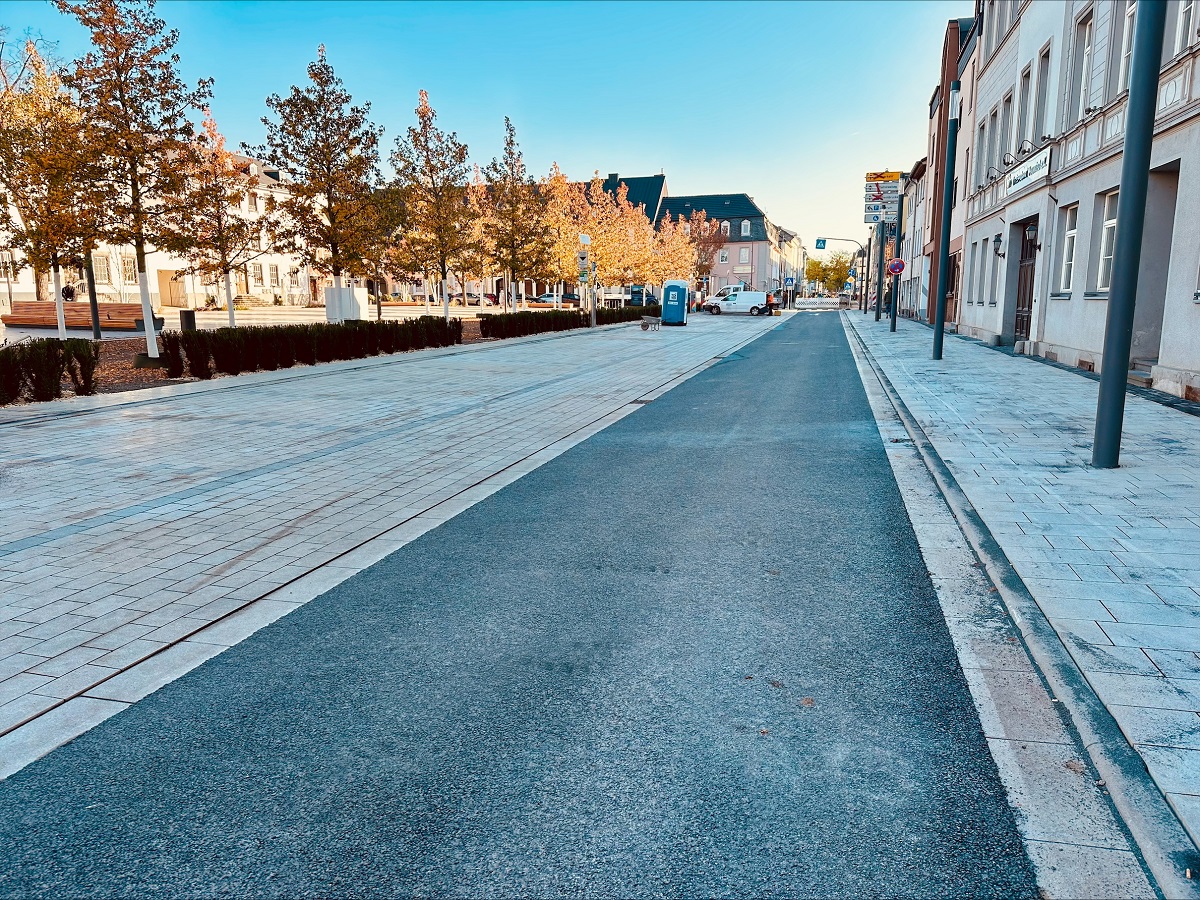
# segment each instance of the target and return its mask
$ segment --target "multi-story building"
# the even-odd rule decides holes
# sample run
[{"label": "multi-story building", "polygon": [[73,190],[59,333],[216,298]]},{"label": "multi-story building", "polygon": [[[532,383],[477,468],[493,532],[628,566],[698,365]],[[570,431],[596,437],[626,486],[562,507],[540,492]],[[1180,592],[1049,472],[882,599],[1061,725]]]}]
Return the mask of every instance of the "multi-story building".
[{"label": "multi-story building", "polygon": [[[927,156],[926,188],[924,195],[926,230],[923,251],[928,269],[927,293],[935,293],[940,275],[940,260],[937,243],[940,239],[943,213],[942,199],[946,177],[953,178],[953,173],[945,173],[945,166],[950,108],[951,85],[959,79],[962,54],[968,43],[973,22],[972,18],[956,18],[948,21],[944,35],[939,71],[939,79],[930,101]],[[954,303],[947,306],[947,321],[955,321]],[[950,281],[956,281],[954,274],[957,261],[952,255]],[[929,314],[923,314],[920,318],[927,319]]]},{"label": "multi-story building", "polygon": [[[244,303],[259,305],[304,305],[314,297],[321,297],[328,280],[309,270],[292,254],[266,252],[232,272],[234,294]],[[151,302],[154,307],[198,308],[225,305],[224,285],[190,272],[188,261],[170,253],[153,249],[147,252],[146,263]],[[136,302],[140,299],[136,258],[133,246],[102,243],[91,254],[98,298],[102,302]],[[246,156],[243,160],[252,185],[241,202],[239,213],[252,219],[261,214],[270,202],[281,202],[287,195],[287,187],[278,170]],[[37,299],[39,293],[33,270],[27,266],[17,269],[11,250],[0,250],[0,304]],[[86,299],[84,275],[80,269],[63,269],[61,282],[72,287],[78,300]],[[41,294],[50,300],[52,291],[43,282]]]},{"label": "multi-story building", "polygon": [[923,158],[913,166],[904,184],[904,222],[901,230],[900,257],[906,265],[900,281],[898,314],[911,318],[928,319],[928,310],[930,290],[931,256],[926,250],[930,230],[927,226],[928,202],[928,179],[927,160]]},{"label": "multi-story building", "polygon": [[709,278],[708,291],[713,292],[726,285],[743,283],[757,290],[773,291],[785,289],[787,278],[794,278],[797,285],[802,282],[808,254],[797,235],[773,224],[747,193],[666,197],[662,201],[660,218],[667,215],[688,218],[694,211],[703,210],[709,219],[719,221],[727,242],[720,251]]},{"label": "multi-story building", "polygon": [[[965,201],[965,292],[957,324],[962,332],[1084,368],[1100,369],[1113,264],[1125,116],[1138,0],[1071,0],[1064,2],[977,0],[973,96],[963,105],[973,107],[974,123],[962,136],[971,155]],[[1179,395],[1200,398],[1200,135],[1200,11],[1195,0],[1169,0],[1155,122],[1149,189],[1133,338],[1131,378]]]}]

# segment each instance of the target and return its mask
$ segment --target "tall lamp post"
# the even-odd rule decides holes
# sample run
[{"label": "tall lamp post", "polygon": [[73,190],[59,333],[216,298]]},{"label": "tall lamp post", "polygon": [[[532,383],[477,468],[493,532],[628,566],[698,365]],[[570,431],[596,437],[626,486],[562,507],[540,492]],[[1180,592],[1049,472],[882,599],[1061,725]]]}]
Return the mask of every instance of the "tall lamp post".
[{"label": "tall lamp post", "polygon": [[1114,250],[1092,459],[1092,466],[1099,468],[1117,468],[1119,461],[1128,374],[1145,218],[1154,124],[1166,15],[1166,3],[1139,3],[1134,29],[1132,58]]},{"label": "tall lamp post", "polygon": [[954,196],[954,174],[957,139],[961,112],[960,107],[960,81],[953,81],[951,86],[947,140],[943,174],[942,212],[938,254],[939,263],[935,305],[933,348],[932,359],[941,361],[943,354],[944,332],[947,302],[946,298],[949,282],[949,248],[951,224],[951,214]]},{"label": "tall lamp post", "polygon": [[[859,253],[865,256],[866,255],[866,251],[861,243],[858,240],[835,237],[821,237],[817,238],[818,243],[833,241],[854,243],[859,249]],[[824,247],[818,247],[822,249]]]}]

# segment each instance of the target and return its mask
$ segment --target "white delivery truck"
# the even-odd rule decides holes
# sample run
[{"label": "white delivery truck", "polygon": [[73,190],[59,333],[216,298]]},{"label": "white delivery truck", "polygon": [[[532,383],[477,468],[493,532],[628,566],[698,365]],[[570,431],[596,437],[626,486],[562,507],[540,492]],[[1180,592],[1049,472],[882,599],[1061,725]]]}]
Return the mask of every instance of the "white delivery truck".
[{"label": "white delivery truck", "polygon": [[771,306],[768,299],[768,295],[764,292],[751,291],[739,286],[726,286],[706,302],[705,307],[712,314],[716,315],[724,313],[748,313],[755,316],[770,314]]}]

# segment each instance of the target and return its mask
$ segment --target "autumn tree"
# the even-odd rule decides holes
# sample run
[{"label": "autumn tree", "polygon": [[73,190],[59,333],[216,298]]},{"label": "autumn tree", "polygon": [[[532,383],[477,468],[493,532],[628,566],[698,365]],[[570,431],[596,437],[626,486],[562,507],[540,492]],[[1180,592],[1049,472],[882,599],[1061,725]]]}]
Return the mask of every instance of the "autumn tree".
[{"label": "autumn tree", "polygon": [[412,271],[436,272],[440,279],[446,321],[450,316],[446,282],[452,265],[458,256],[470,250],[473,231],[471,227],[472,210],[468,193],[469,181],[468,150],[454,132],[445,132],[437,126],[436,112],[429,103],[427,91],[420,90],[417,110],[417,125],[408,127],[406,134],[397,138],[390,160],[396,172],[395,184],[403,195],[407,214],[407,229],[398,249],[400,257]]},{"label": "autumn tree", "polygon": [[696,254],[695,272],[698,281],[709,277],[717,260],[719,252],[724,246],[728,236],[722,231],[720,221],[716,219],[709,219],[705,210],[693,210],[688,220],[688,232]]},{"label": "autumn tree", "polygon": [[[82,262],[96,240],[104,198],[100,190],[104,174],[100,161],[92,155],[84,113],[56,75],[51,72],[32,40],[25,44],[21,61],[6,60],[0,86],[0,185],[9,201],[0,207],[0,226],[11,235],[10,244],[34,270],[37,290],[41,291],[43,273],[52,272],[60,337],[65,337],[60,271],[63,262]],[[17,220],[11,218],[10,205],[17,211]]]},{"label": "autumn tree", "polygon": [[547,196],[538,190],[534,180],[527,172],[511,120],[506,116],[504,152],[500,158],[494,158],[484,169],[487,240],[491,261],[506,274],[508,284],[526,279],[548,277],[553,267],[553,234],[548,230],[546,220]]},{"label": "autumn tree", "polygon": [[696,249],[689,232],[690,228],[689,222],[681,214],[676,221],[668,213],[660,222],[655,235],[651,265],[650,284],[661,285],[669,279],[681,279],[691,282],[694,276],[696,264]]},{"label": "autumn tree", "polygon": [[280,203],[282,218],[279,233],[280,246],[288,246],[307,266],[333,277],[336,303],[343,297],[343,275],[362,266],[377,231],[374,190],[379,184],[379,142],[383,130],[369,120],[370,103],[356,105],[326,57],[324,45],[320,45],[317,59],[307,66],[308,85],[292,87],[286,98],[276,94],[265,100],[273,116],[261,117],[267,131],[266,144],[245,148],[250,155],[268,161],[287,175],[289,196]]},{"label": "autumn tree", "polygon": [[188,260],[193,271],[213,281],[221,278],[224,286],[230,327],[236,325],[231,273],[271,251],[281,218],[273,200],[268,200],[266,210],[252,218],[241,211],[257,182],[250,170],[250,161],[230,151],[211,114],[206,109],[204,123],[193,145],[195,160],[186,189],[171,205],[172,233],[163,246]]},{"label": "autumn tree", "polygon": [[550,260],[548,274],[551,279],[560,282],[578,282],[578,253],[581,248],[578,235],[588,232],[589,208],[584,185],[570,181],[555,163],[547,177],[542,180],[540,190],[547,202],[543,217],[545,230],[550,240]]},{"label": "autumn tree", "polygon": [[837,251],[828,255],[822,264],[822,276],[819,280],[825,291],[831,294],[836,294],[842,290],[849,277],[849,270],[853,267],[854,259],[853,254],[847,251]]},{"label": "autumn tree", "polygon": [[161,247],[169,236],[171,200],[185,194],[193,129],[190,117],[204,108],[210,95],[211,79],[190,88],[177,73],[179,58],[175,48],[180,34],[155,15],[155,0],[53,0],[60,11],[75,17],[90,33],[93,49],[72,65],[63,79],[77,93],[81,107],[87,110],[96,141],[90,150],[104,162],[108,212],[104,236],[110,243],[134,245],[148,356],[158,357],[146,264],[147,247]]}]

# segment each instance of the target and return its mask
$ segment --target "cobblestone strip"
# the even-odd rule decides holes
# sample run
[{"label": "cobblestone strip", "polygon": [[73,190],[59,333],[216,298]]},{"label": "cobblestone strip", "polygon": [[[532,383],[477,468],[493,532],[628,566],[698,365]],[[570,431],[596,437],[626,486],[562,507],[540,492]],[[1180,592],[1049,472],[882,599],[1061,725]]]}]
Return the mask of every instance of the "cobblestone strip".
[{"label": "cobblestone strip", "polygon": [[[631,402],[768,331],[777,320],[702,318],[688,327],[644,334],[636,328],[617,328],[524,341],[477,345],[455,354],[404,354],[369,366],[337,364],[216,389],[194,392],[160,389],[153,398],[64,416],[0,424],[8,456],[0,481],[6,499],[0,523],[0,777],[93,724],[253,630],[325,589],[629,411]],[[269,595],[273,602],[250,615],[246,606]],[[380,543],[355,557],[356,550],[382,535]],[[136,678],[114,677],[136,666]]]},{"label": "cobblestone strip", "polygon": [[856,315],[846,316],[920,424],[1095,691],[1137,752],[1195,842],[1200,835],[1200,420],[1133,396],[1128,401],[1121,469],[1104,471],[1089,466],[1097,384],[1068,372],[995,352],[963,339],[948,339],[943,362],[930,360],[931,332],[907,322],[893,335]]}]

